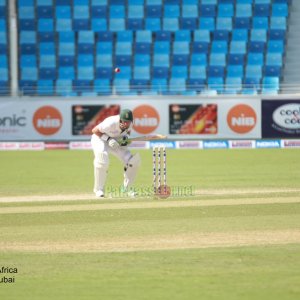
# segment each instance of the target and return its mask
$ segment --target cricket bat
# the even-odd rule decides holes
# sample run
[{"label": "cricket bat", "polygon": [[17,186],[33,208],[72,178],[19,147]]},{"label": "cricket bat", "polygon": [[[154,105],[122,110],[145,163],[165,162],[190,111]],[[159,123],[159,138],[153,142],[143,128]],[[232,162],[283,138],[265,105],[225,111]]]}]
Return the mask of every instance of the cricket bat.
[{"label": "cricket bat", "polygon": [[159,134],[154,134],[152,135],[140,136],[131,138],[128,140],[133,141],[146,141],[157,140],[166,139],[167,137],[167,136]]}]

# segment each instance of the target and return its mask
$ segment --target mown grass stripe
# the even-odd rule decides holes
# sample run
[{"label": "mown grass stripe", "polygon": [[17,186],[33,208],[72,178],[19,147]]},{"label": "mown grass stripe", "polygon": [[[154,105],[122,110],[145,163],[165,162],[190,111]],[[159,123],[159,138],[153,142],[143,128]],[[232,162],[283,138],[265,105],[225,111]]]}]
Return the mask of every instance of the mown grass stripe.
[{"label": "mown grass stripe", "polygon": [[291,197],[287,198],[283,197],[274,197],[272,198],[253,198],[217,200],[191,200],[169,201],[155,201],[139,203],[140,202],[112,203],[93,204],[67,205],[36,206],[24,207],[4,207],[0,208],[0,214],[11,214],[34,213],[68,212],[69,211],[84,211],[107,210],[137,209],[156,208],[166,208],[189,207],[223,206],[234,205],[252,205],[269,204],[300,203],[300,197]]}]

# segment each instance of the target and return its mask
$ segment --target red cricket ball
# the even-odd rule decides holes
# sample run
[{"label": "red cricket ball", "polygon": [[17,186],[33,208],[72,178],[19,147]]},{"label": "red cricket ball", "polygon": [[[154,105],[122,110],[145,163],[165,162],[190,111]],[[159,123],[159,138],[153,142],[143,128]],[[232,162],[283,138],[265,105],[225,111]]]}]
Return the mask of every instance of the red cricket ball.
[{"label": "red cricket ball", "polygon": [[115,73],[120,73],[120,68],[115,68]]}]

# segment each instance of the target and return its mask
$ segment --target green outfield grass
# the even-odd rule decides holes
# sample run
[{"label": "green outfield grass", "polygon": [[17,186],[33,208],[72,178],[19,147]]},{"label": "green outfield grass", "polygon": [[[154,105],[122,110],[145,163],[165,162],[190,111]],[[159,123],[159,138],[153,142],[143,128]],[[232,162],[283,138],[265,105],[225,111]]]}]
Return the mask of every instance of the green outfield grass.
[{"label": "green outfield grass", "polygon": [[[95,199],[92,193],[93,178],[92,152],[85,151],[0,152],[1,169],[0,176],[0,267],[17,268],[18,274],[0,274],[0,282],[3,276],[14,278],[14,283],[0,283],[0,299],[11,300],[53,300],[110,299],[114,300],[157,299],[264,299],[300,299],[300,171],[299,164],[300,150],[263,149],[254,150],[167,150],[168,185],[173,186],[193,186],[193,195],[186,197],[171,197],[167,199],[155,199],[151,197]],[[138,188],[151,186],[152,176],[152,162],[151,151],[141,150],[142,164],[136,184]],[[111,187],[118,187],[122,181],[122,165],[112,156],[107,185]]]}]

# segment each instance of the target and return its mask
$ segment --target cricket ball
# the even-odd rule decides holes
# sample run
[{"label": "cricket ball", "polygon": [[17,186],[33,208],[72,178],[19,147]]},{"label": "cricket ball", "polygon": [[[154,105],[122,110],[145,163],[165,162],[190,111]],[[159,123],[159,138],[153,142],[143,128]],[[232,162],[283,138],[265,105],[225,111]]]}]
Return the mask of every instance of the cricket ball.
[{"label": "cricket ball", "polygon": [[120,73],[120,68],[115,68],[115,73]]}]

